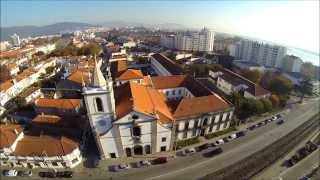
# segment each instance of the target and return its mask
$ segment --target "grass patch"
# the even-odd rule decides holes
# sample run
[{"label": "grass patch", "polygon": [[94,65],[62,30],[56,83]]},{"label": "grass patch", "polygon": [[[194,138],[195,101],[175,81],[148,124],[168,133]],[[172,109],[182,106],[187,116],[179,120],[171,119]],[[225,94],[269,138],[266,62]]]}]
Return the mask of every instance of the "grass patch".
[{"label": "grass patch", "polygon": [[236,127],[230,127],[230,128],[220,131],[214,133],[208,134],[204,136],[206,139],[210,139],[223,135],[233,131],[236,131],[237,130]]},{"label": "grass patch", "polygon": [[199,143],[200,141],[198,137],[194,137],[194,138],[187,139],[185,140],[181,140],[176,142],[177,149],[180,149],[184,147],[189,146],[193,144]]}]

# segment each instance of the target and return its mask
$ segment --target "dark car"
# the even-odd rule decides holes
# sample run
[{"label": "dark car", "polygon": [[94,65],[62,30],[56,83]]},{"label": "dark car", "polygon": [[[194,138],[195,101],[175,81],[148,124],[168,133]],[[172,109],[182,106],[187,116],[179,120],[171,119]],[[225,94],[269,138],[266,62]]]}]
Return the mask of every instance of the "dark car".
[{"label": "dark car", "polygon": [[229,141],[228,137],[223,137],[225,138],[222,138],[224,142],[225,143],[229,142]]},{"label": "dark car", "polygon": [[276,116],[278,119],[283,117],[282,116],[281,114],[277,114]]},{"label": "dark car", "polygon": [[203,154],[204,157],[212,157],[219,154],[223,152],[222,148],[220,147],[212,147],[214,148],[210,148],[204,153]]},{"label": "dark car", "polygon": [[56,173],[56,177],[63,178],[72,178],[73,176],[73,172],[71,171],[61,171]]},{"label": "dark car", "polygon": [[282,164],[284,166],[288,168],[293,166],[294,164],[291,159],[287,159],[289,160],[285,160]]},{"label": "dark car", "polygon": [[196,147],[195,148],[196,151],[199,152],[206,149],[210,146],[208,143],[206,143],[201,145],[200,145]]},{"label": "dark car", "polygon": [[284,121],[285,120],[281,119],[277,121],[276,124],[280,125],[284,123]]},{"label": "dark car", "polygon": [[244,136],[245,136],[245,135],[244,131],[238,131],[240,132],[236,132],[237,139],[238,138]]},{"label": "dark car", "polygon": [[45,178],[55,178],[56,177],[56,173],[52,172],[39,172],[39,176]]},{"label": "dark car", "polygon": [[28,177],[32,176],[32,171],[30,170],[23,171],[21,170],[19,171],[18,172],[18,176],[24,177]]},{"label": "dark car", "polygon": [[250,130],[254,130],[256,127],[256,125],[253,125],[247,128]]},{"label": "dark car", "polygon": [[167,163],[167,157],[161,157],[154,159],[150,162],[153,164],[154,164],[154,165]]}]

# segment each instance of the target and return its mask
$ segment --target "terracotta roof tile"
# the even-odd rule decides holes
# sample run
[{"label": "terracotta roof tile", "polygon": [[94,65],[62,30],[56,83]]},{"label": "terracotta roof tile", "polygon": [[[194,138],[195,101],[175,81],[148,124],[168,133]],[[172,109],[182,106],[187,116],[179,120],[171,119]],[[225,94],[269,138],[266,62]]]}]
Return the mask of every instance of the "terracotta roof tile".
[{"label": "terracotta roof tile", "polygon": [[0,91],[9,89],[10,88],[14,85],[12,81],[13,80],[8,80],[0,84]]},{"label": "terracotta roof tile", "polygon": [[41,136],[40,136],[24,136],[24,138],[18,142],[14,152],[14,155],[21,156],[49,156],[47,157],[56,156],[63,156],[69,154],[79,146],[80,145],[76,142],[68,138],[64,137]]},{"label": "terracotta roof tile", "polygon": [[51,108],[66,109],[75,109],[80,107],[81,105],[81,100],[79,99],[54,99],[40,98],[36,100],[35,101],[35,105],[39,107]]},{"label": "terracotta roof tile", "polygon": [[143,78],[143,74],[142,74],[141,70],[129,69],[119,74],[116,78],[116,80],[121,80],[119,81],[124,80],[138,79],[142,79]]},{"label": "terracotta roof tile", "polygon": [[0,149],[5,148],[9,148],[13,143],[16,139],[17,137],[22,131],[23,130],[21,126],[16,124],[10,124],[8,125],[0,124]]},{"label": "terracotta roof tile", "polygon": [[83,69],[82,70],[79,69],[75,70],[70,76],[69,75],[67,79],[74,82],[81,84],[82,84],[82,81],[86,82],[84,83],[89,83],[90,81],[89,76],[89,72]]}]

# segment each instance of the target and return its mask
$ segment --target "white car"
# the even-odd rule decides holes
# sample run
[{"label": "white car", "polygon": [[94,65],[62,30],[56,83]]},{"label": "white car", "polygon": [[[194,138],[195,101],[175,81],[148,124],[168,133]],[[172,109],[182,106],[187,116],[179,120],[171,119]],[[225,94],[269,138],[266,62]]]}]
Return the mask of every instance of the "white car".
[{"label": "white car", "polygon": [[224,140],[222,139],[220,139],[216,141],[216,144],[219,145],[224,144]]},{"label": "white car", "polygon": [[272,118],[272,122],[273,121],[277,120],[277,117],[276,116],[272,116],[271,120]]},{"label": "white car", "polygon": [[189,149],[185,149],[186,154],[189,155],[193,155],[195,152],[196,154],[196,152],[195,148],[187,148]]},{"label": "white car", "polygon": [[18,171],[13,169],[11,170],[4,170],[3,172],[4,176],[8,176],[13,177],[17,176],[18,172]]},{"label": "white car", "polygon": [[236,139],[237,137],[237,135],[235,133],[228,136],[229,141],[230,140]]}]

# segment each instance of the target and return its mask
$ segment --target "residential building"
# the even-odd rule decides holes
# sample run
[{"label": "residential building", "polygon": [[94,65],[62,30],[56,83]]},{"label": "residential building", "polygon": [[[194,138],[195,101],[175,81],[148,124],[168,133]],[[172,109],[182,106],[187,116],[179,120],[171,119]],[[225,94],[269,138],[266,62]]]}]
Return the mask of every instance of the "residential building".
[{"label": "residential building", "polygon": [[11,42],[12,46],[16,47],[20,47],[21,43],[20,38],[17,34],[15,34],[11,36]]},{"label": "residential building", "polygon": [[125,60],[120,60],[116,61],[110,62],[110,69],[112,78],[115,86],[118,86],[125,83],[129,81],[134,82],[141,83],[144,77],[142,72],[141,71],[141,70],[132,69],[128,69],[127,66],[127,61]]},{"label": "residential building", "polygon": [[150,57],[151,66],[155,71],[158,75],[163,76],[177,75],[181,75],[182,73],[182,68],[178,65],[175,62],[164,55],[159,53],[155,53],[157,54],[152,54]]},{"label": "residential building", "polygon": [[44,98],[40,98],[35,100],[35,104],[34,108],[37,113],[40,114],[44,113],[45,114],[51,114],[63,116],[68,115],[76,115],[80,113],[81,111],[82,104],[81,99],[52,99]]},{"label": "residential building", "polygon": [[282,64],[281,68],[286,72],[295,72],[299,73],[301,68],[301,66],[303,63],[303,61],[299,57],[291,55],[287,55],[283,58],[282,63]]},{"label": "residential building", "polygon": [[269,97],[271,94],[270,92],[263,88],[259,85],[247,79],[242,76],[231,71],[227,69],[223,69],[215,71],[211,71],[210,70],[209,75],[216,83],[216,87],[225,93],[225,94],[230,95],[234,92],[238,92],[246,98],[250,98],[257,99]]},{"label": "residential building", "polygon": [[0,145],[0,162],[1,166],[8,165],[12,165],[13,167],[38,168],[72,168],[81,163],[82,159],[81,153],[79,149],[79,144],[75,141],[71,139],[64,137],[44,136],[46,135],[35,136],[25,135],[21,126],[19,125],[8,125],[0,124],[0,134],[1,138]]},{"label": "residential building", "polygon": [[234,56],[236,60],[240,60],[252,62],[261,65],[270,67],[281,68],[282,60],[285,55],[286,55],[287,49],[284,47],[272,44],[262,42],[258,41],[248,40],[240,40],[242,41],[236,43],[235,45],[229,46],[229,49],[230,55]]},{"label": "residential building", "polygon": [[114,158],[148,154],[164,151],[172,150],[176,141],[204,135],[222,130],[228,128],[232,119],[234,108],[220,97],[214,94],[192,78],[182,75],[171,76],[145,77],[142,83],[128,82],[114,88],[112,80],[109,74],[106,78],[103,75],[97,62],[93,74],[94,78],[90,84],[83,88],[83,94],[88,118],[102,158]]},{"label": "residential building", "polygon": [[165,47],[172,49],[175,49],[187,51],[194,51],[211,52],[213,51],[214,41],[214,32],[208,29],[205,28],[198,32],[180,32],[175,35],[161,35],[160,44]]}]

